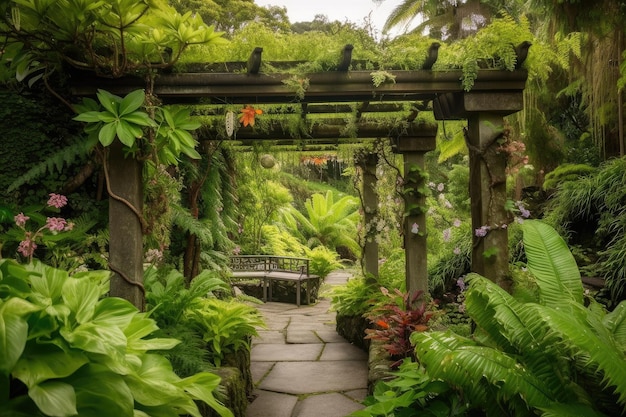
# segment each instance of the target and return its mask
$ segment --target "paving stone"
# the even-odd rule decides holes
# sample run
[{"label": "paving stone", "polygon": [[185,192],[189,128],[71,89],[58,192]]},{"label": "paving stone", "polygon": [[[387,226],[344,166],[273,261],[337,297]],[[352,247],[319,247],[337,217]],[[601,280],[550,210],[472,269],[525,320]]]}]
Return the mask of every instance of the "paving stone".
[{"label": "paving stone", "polygon": [[[294,394],[302,394],[352,390],[366,388],[368,371],[366,361],[322,361],[318,362],[278,362],[269,374],[261,383],[259,387],[264,390]],[[302,345],[287,345],[295,348]]]},{"label": "paving stone", "polygon": [[330,393],[311,396],[306,398],[299,403],[294,411],[294,417],[344,417],[355,411],[362,409],[364,406],[341,394],[337,393]]},{"label": "paving stone", "polygon": [[258,390],[254,393],[259,396],[252,402],[248,406],[246,412],[246,417],[292,417],[293,410],[297,402],[297,396],[259,390]]},{"label": "paving stone", "polygon": [[358,360],[367,361],[369,355],[361,349],[349,343],[345,342],[343,343],[338,343],[326,344],[320,358],[321,361],[335,361]]},{"label": "paving stone", "polygon": [[284,331],[273,330],[271,331],[257,330],[258,336],[252,338],[252,344],[282,344],[286,343]]},{"label": "paving stone", "polygon": [[258,344],[251,350],[251,361],[268,361],[272,362],[283,361],[315,361],[320,355],[324,346],[323,344],[283,344],[279,345],[269,344]]},{"label": "paving stone", "polygon": [[338,334],[334,327],[322,330],[316,331],[318,337],[326,343],[346,343],[346,339]]},{"label": "paving stone", "polygon": [[289,329],[287,332],[286,339],[287,343],[292,344],[322,344],[323,342],[317,335],[315,331],[309,330],[293,330]]},{"label": "paving stone", "polygon": [[355,400],[355,401],[362,402],[368,395],[368,390],[366,389],[360,389],[358,390],[354,390],[346,392],[343,394],[345,395]]},{"label": "paving stone", "polygon": [[272,368],[276,362],[267,362],[255,361],[250,363],[250,369],[253,383],[256,385],[265,377]]}]

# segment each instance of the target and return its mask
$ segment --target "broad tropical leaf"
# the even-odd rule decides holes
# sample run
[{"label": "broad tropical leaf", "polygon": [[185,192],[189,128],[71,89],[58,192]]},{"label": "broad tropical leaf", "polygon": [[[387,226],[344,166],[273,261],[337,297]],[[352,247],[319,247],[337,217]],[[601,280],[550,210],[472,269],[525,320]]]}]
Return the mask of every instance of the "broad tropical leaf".
[{"label": "broad tropical leaf", "polygon": [[570,299],[582,305],[583,299],[583,288],[580,273],[575,261],[565,242],[551,226],[536,220],[527,220],[522,225],[524,246],[528,259],[528,268],[536,279],[540,292],[540,303],[553,306],[565,303]]}]

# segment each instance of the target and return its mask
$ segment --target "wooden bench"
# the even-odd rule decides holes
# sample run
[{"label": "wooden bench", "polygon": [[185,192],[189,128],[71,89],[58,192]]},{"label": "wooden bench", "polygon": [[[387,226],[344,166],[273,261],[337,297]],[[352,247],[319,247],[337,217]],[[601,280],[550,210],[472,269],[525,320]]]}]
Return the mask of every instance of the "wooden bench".
[{"label": "wooden bench", "polygon": [[302,283],[306,282],[306,292],[307,304],[310,304],[312,286],[312,281],[319,280],[319,276],[310,274],[309,269],[309,259],[305,258],[276,256],[270,255],[239,255],[230,257],[230,267],[232,271],[232,277],[236,280],[258,280],[263,289],[263,302],[272,301],[272,282],[277,281],[295,282],[296,291],[296,303],[299,307],[301,303],[301,295]]}]

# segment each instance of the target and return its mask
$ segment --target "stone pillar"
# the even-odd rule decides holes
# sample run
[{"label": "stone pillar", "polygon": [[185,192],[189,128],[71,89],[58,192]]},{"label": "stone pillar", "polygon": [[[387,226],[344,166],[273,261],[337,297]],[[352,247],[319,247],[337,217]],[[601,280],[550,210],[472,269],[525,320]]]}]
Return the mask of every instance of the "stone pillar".
[{"label": "stone pillar", "polygon": [[125,157],[122,144],[116,139],[109,148],[108,169],[109,185],[113,195],[109,197],[109,227],[110,231],[109,250],[109,265],[114,274],[111,279],[110,290],[110,295],[126,299],[142,311],[144,310],[145,300],[143,289],[143,233],[140,218],[143,202],[143,184],[141,163],[132,157]]},{"label": "stone pillar", "polygon": [[394,152],[403,154],[404,164],[404,187],[405,215],[403,223],[403,230],[406,265],[406,288],[408,292],[422,291],[428,295],[427,246],[426,223],[426,195],[424,191],[426,188],[425,153],[436,148],[436,125],[420,132],[421,136],[402,137],[396,140],[394,146]]},{"label": "stone pillar", "polygon": [[363,171],[363,189],[362,189],[364,217],[364,230],[363,265],[364,272],[367,276],[378,278],[378,265],[379,249],[375,234],[376,227],[375,224],[378,213],[378,194],[376,188],[377,182],[376,171],[378,160],[378,154],[369,152],[359,164]]}]

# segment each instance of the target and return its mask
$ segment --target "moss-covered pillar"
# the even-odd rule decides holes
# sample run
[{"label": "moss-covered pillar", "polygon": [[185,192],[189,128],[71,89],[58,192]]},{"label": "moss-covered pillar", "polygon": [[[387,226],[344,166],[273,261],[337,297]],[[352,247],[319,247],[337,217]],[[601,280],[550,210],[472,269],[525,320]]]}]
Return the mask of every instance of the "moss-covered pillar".
[{"label": "moss-covered pillar", "polygon": [[143,288],[143,233],[140,218],[142,212],[143,194],[142,167],[140,162],[131,157],[125,157],[122,144],[117,140],[109,147],[108,170],[108,177],[111,194],[109,198],[109,267],[114,273],[111,279],[110,290],[110,295],[126,299],[142,311],[145,304]]},{"label": "moss-covered pillar", "polygon": [[376,233],[376,226],[379,200],[376,188],[377,184],[376,170],[378,162],[378,154],[374,153],[368,153],[363,156],[359,164],[362,169],[363,180],[362,199],[363,197],[364,225],[363,260],[363,267],[366,277],[378,277],[379,248]]},{"label": "moss-covered pillar", "polygon": [[403,228],[405,254],[406,288],[408,292],[422,291],[428,294],[427,245],[426,222],[426,185],[427,175],[425,171],[425,153],[435,149],[436,126],[429,127],[421,132],[419,136],[402,137],[396,140],[394,146],[394,151],[403,155],[404,163],[404,185],[403,190],[405,205]]}]

